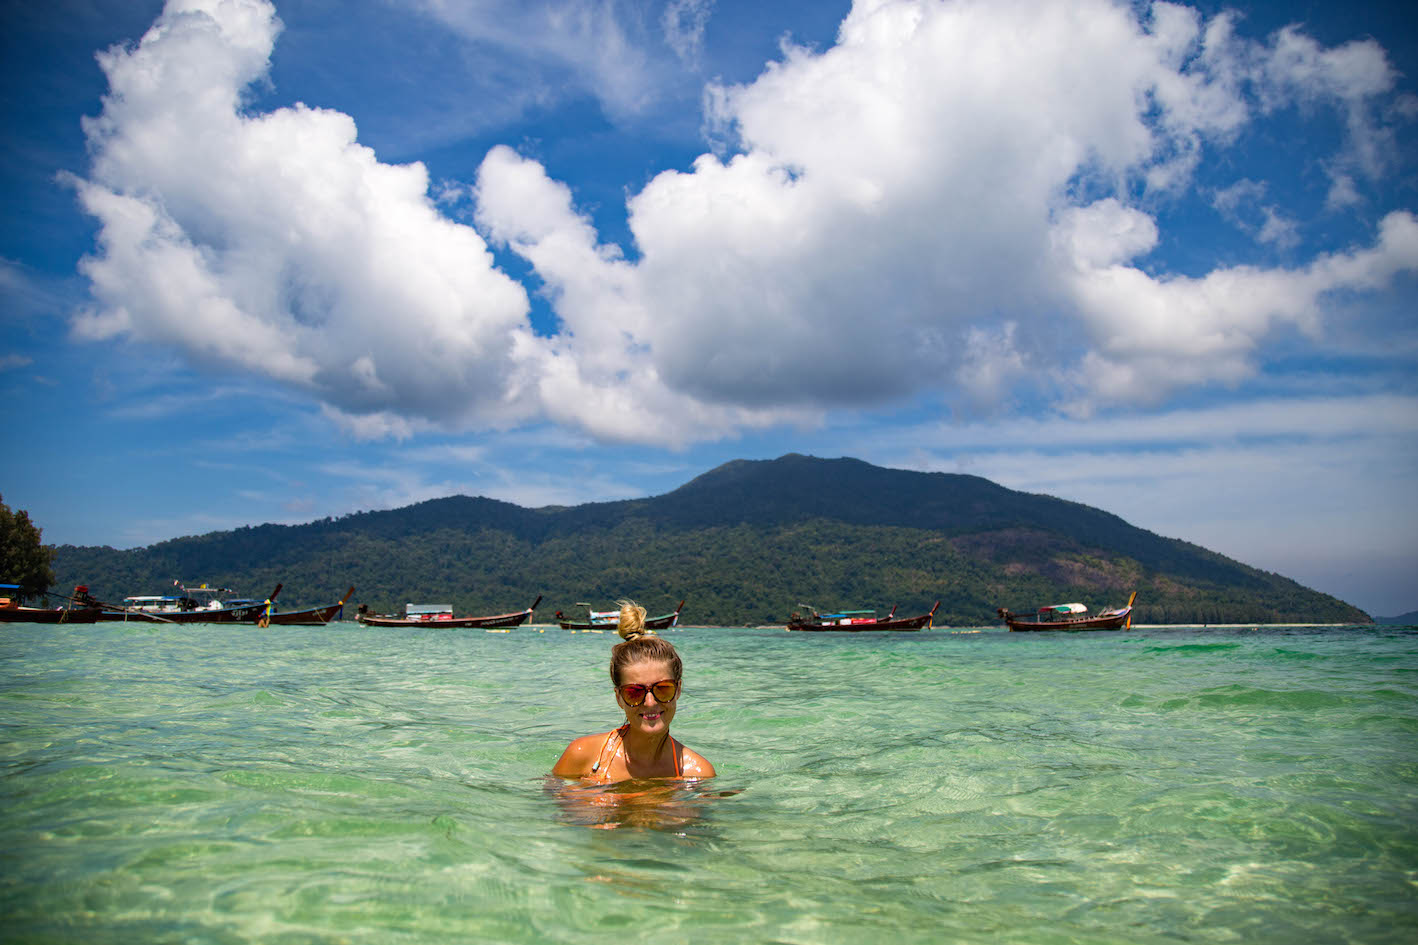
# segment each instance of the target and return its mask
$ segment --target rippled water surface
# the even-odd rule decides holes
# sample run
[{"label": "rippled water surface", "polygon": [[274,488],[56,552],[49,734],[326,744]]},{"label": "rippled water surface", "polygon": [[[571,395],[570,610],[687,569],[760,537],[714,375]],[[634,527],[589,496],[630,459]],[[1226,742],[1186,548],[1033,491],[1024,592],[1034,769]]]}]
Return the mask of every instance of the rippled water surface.
[{"label": "rippled water surface", "polygon": [[650,782],[594,790],[544,775],[569,739],[618,722],[605,668],[613,636],[524,627],[507,633],[365,629],[351,623],[305,630],[108,624],[73,628],[6,627],[0,634],[0,935],[5,941],[106,943],[741,942],[1415,942],[1418,934],[1418,631],[1395,629],[1156,630],[1060,635],[927,631],[916,634],[787,634],[780,630],[687,629],[667,634],[684,655],[687,677],[674,733],[717,765],[719,778],[694,786]]}]

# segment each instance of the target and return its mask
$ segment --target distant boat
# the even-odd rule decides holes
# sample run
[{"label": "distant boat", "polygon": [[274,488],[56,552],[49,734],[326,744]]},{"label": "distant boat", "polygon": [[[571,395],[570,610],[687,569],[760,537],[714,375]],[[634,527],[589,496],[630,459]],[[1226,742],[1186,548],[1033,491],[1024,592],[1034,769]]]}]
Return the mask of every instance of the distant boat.
[{"label": "distant boat", "polygon": [[39,608],[20,605],[20,586],[13,584],[0,584],[0,623],[35,623],[52,624],[75,623],[95,623],[102,611],[102,607],[85,605],[81,602],[87,599],[87,586],[76,585],[71,604],[54,608]]},{"label": "distant boat", "polygon": [[268,607],[263,602],[263,609],[254,622],[263,627],[273,625],[323,625],[339,618],[344,605],[356,590],[352,585],[340,600],[331,605],[286,612],[279,611],[272,606]]},{"label": "distant boat", "polygon": [[283,585],[278,584],[265,600],[243,599],[226,599],[222,595],[233,593],[229,588],[212,587],[205,584],[189,587],[174,579],[174,584],[183,592],[179,595],[155,596],[134,596],[125,598],[120,606],[104,608],[98,619],[104,621],[145,620],[173,623],[252,623],[261,617],[268,607],[267,601],[274,600]]},{"label": "distant boat", "polygon": [[793,612],[785,629],[792,631],[860,632],[875,631],[916,631],[933,626],[933,618],[939,606],[938,600],[927,614],[902,618],[895,618],[896,606],[883,618],[877,618],[874,610],[854,610],[823,614],[806,605],[799,604],[806,612]]},{"label": "distant boat", "polygon": [[[599,612],[590,610],[588,604],[577,604],[588,608],[588,619],[580,621],[567,617],[560,611],[556,611],[555,618],[561,628],[567,630],[616,630],[618,626],[620,611],[616,610]],[[646,630],[661,630],[673,628],[677,625],[685,601],[683,599],[673,612],[654,617],[647,617],[643,623]]]},{"label": "distant boat", "polygon": [[1133,607],[1137,592],[1133,591],[1125,607],[1106,609],[1090,615],[1086,606],[1078,603],[1049,605],[1040,608],[1032,615],[1017,615],[1004,608],[999,608],[997,612],[1011,631],[1127,630],[1131,628]]},{"label": "distant boat", "polygon": [[355,619],[366,626],[387,627],[478,628],[509,628],[519,626],[529,620],[543,596],[539,595],[531,606],[522,611],[492,616],[454,616],[450,604],[406,604],[405,617],[369,614],[365,605],[360,605]]}]

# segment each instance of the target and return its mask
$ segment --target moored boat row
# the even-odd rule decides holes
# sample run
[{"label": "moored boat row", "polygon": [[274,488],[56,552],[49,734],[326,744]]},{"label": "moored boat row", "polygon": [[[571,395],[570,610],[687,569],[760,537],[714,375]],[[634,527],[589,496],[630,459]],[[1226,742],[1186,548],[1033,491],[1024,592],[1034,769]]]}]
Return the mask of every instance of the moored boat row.
[{"label": "moored boat row", "polygon": [[[181,594],[127,597],[117,606],[94,599],[83,584],[75,586],[73,595],[55,594],[68,602],[59,608],[22,606],[19,585],[0,583],[0,622],[56,623],[92,623],[98,621],[146,621],[164,623],[241,623],[261,626],[322,625],[343,618],[343,608],[356,590],[352,585],[334,604],[282,612],[275,603],[283,585],[278,583],[265,600],[226,597],[232,590],[203,584],[190,587],[174,581]],[[492,615],[455,615],[451,604],[407,604],[403,615],[373,613],[362,603],[354,619],[364,626],[508,629],[528,623],[544,597],[540,595],[524,610]],[[1016,614],[1004,607],[996,611],[1010,631],[1130,630],[1137,591],[1133,591],[1125,605],[1091,613],[1080,603],[1046,605],[1028,614]],[[788,631],[823,632],[915,631],[932,628],[940,604],[938,600],[926,614],[897,618],[895,605],[885,617],[877,617],[875,610],[846,610],[824,613],[801,603],[785,625]],[[558,609],[555,621],[564,630],[615,630],[619,610],[594,611],[588,603],[579,603],[588,609],[586,619],[570,618]],[[663,630],[677,627],[685,603],[682,599],[674,611],[645,619],[646,630]]]},{"label": "moored boat row", "polygon": [[[203,584],[190,587],[174,580],[181,594],[129,596],[116,606],[90,597],[87,586],[77,585],[73,595],[53,594],[69,601],[64,607],[44,608],[20,606],[19,585],[0,584],[0,622],[63,623],[93,623],[99,621],[123,621],[190,624],[207,623],[255,624],[261,627],[297,625],[322,625],[342,618],[343,608],[355,591],[354,585],[334,604],[291,611],[281,611],[275,603],[283,585],[279,583],[265,600],[227,597],[231,589]],[[360,624],[375,627],[415,627],[507,629],[529,622],[543,598],[539,594],[530,606],[515,612],[481,616],[455,615],[451,604],[407,604],[403,615],[375,614],[362,603],[354,619]],[[683,600],[675,611],[646,621],[647,629],[667,629],[676,625],[684,604]],[[605,624],[606,614],[593,612],[586,626],[615,626],[614,619]],[[563,622],[566,629],[578,626],[575,622]]]},{"label": "moored boat row", "polygon": [[[1078,603],[1047,605],[1028,615],[1017,615],[1004,608],[999,608],[997,612],[1010,631],[1131,630],[1133,607],[1137,594],[1134,590],[1125,606],[1106,609],[1090,614],[1087,607]],[[874,610],[847,610],[823,614],[807,605],[799,604],[800,610],[792,614],[786,628],[790,631],[855,632],[886,631],[910,631],[931,628],[939,605],[938,600],[928,614],[903,618],[895,617],[896,607],[884,618],[878,618]]]},{"label": "moored boat row", "polygon": [[174,624],[239,623],[266,627],[272,625],[321,625],[341,618],[343,606],[356,590],[352,587],[335,604],[290,611],[280,611],[274,602],[283,585],[278,584],[265,600],[226,597],[232,590],[203,584],[190,587],[174,580],[181,593],[168,595],[138,595],[125,598],[121,604],[112,604],[92,598],[86,585],[75,586],[72,596],[49,591],[48,595],[63,598],[67,603],[59,607],[28,607],[20,604],[20,587],[12,584],[0,584],[0,622],[53,623],[86,623],[122,621]]}]

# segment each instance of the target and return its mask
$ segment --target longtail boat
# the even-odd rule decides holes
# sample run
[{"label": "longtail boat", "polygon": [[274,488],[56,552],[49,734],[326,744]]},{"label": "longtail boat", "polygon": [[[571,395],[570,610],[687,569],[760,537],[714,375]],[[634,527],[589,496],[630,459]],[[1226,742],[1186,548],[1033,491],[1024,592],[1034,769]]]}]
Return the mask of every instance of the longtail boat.
[{"label": "longtail boat", "polygon": [[[588,620],[577,620],[566,616],[559,610],[555,613],[555,618],[561,628],[567,630],[617,630],[620,610],[606,611],[594,611],[589,609],[590,604],[580,603],[577,606],[586,606],[588,610]],[[646,630],[665,630],[677,626],[685,601],[681,600],[678,606],[673,612],[645,619],[644,626]]]},{"label": "longtail boat", "polygon": [[358,622],[367,626],[386,627],[473,628],[507,628],[516,627],[528,621],[542,599],[540,594],[530,607],[518,612],[488,616],[453,616],[451,605],[443,604],[426,605],[407,604],[404,617],[370,614],[365,605],[361,604],[355,617]]},{"label": "longtail boat", "polygon": [[1085,605],[1077,603],[1050,605],[1039,608],[1033,615],[1017,615],[1004,608],[999,608],[997,612],[1011,631],[1127,630],[1131,628],[1133,607],[1137,592],[1133,591],[1125,606],[1103,610],[1090,615]]},{"label": "longtail boat", "polygon": [[21,598],[19,585],[9,584],[0,584],[0,623],[34,623],[53,624],[76,623],[95,623],[102,611],[101,607],[84,603],[88,599],[86,585],[77,585],[69,604],[54,608],[47,608],[23,606],[19,602]]},{"label": "longtail boat", "polygon": [[343,606],[356,590],[352,585],[343,597],[332,605],[285,612],[275,609],[273,602],[268,600],[263,610],[254,621],[263,628],[273,625],[323,625],[340,618]]},{"label": "longtail boat", "polygon": [[278,583],[265,600],[245,599],[223,599],[222,595],[232,593],[229,588],[211,587],[205,584],[189,587],[175,580],[173,584],[183,591],[181,595],[159,596],[136,596],[125,598],[121,606],[104,608],[97,619],[104,621],[149,620],[171,623],[251,623],[259,619],[284,586]]},{"label": "longtail boat", "polygon": [[896,607],[891,610],[885,618],[877,618],[874,610],[856,610],[822,614],[810,607],[800,604],[804,611],[792,613],[786,628],[790,631],[860,632],[875,631],[915,631],[932,628],[933,618],[939,606],[938,600],[927,614],[917,616],[900,618],[895,617]]}]

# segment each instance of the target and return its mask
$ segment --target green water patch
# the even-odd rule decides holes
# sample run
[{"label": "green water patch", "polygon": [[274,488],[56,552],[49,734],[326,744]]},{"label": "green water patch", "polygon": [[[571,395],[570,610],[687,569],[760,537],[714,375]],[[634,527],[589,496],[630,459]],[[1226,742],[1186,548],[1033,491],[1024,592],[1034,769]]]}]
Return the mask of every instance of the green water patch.
[{"label": "green water patch", "polygon": [[222,773],[219,779],[230,785],[272,794],[314,794],[365,800],[375,800],[410,796],[416,792],[415,788],[395,779],[376,779],[356,776],[342,772],[277,768],[258,770],[235,770]]},{"label": "green water patch", "polygon": [[34,808],[82,809],[93,812],[161,805],[195,804],[211,800],[214,791],[196,782],[188,775],[164,772],[152,773],[133,766],[81,764],[62,768],[40,776],[33,776],[15,805],[11,806],[11,813]]},{"label": "green water patch", "polygon": [[1318,689],[1271,689],[1241,684],[1208,688],[1194,694],[1163,701],[1162,709],[1181,710],[1190,708],[1272,710],[1284,712],[1305,712],[1346,707],[1355,704],[1357,697],[1344,693]]},{"label": "green water patch", "polygon": [[1301,650],[1277,647],[1270,650],[1265,654],[1265,658],[1273,658],[1304,661],[1324,660],[1331,658],[1331,654],[1320,653],[1309,650]]},{"label": "green water patch", "polygon": [[1209,643],[1185,643],[1158,645],[1154,644],[1145,647],[1144,652],[1151,653],[1161,653],[1176,656],[1200,656],[1215,653],[1223,653],[1243,649],[1242,643],[1220,642]]}]

